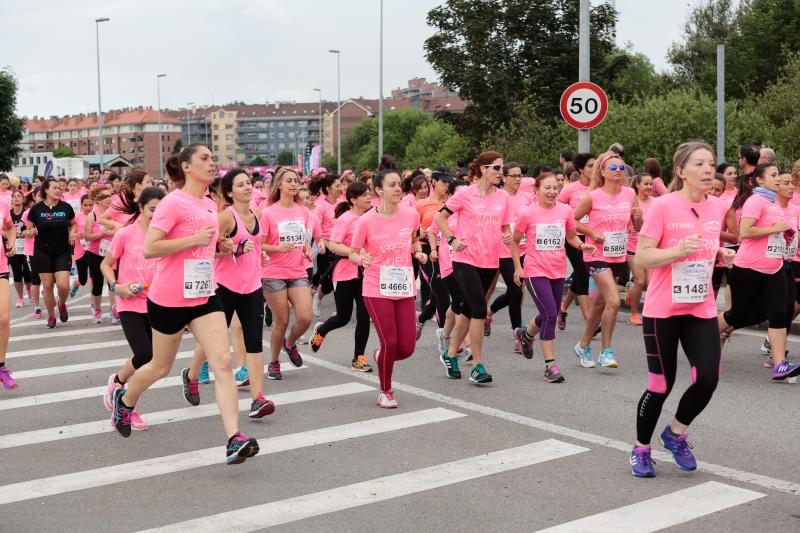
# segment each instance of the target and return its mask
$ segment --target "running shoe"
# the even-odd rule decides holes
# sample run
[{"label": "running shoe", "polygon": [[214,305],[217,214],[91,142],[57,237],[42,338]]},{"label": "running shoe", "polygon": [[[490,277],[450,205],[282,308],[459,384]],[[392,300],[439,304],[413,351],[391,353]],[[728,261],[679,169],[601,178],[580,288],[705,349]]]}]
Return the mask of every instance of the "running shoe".
[{"label": "running shoe", "polygon": [[120,323],[120,317],[119,312],[118,312],[116,307],[111,307],[111,323],[115,325],[121,324]]},{"label": "running shoe", "polygon": [[131,414],[130,421],[131,419],[131,427],[133,430],[140,431],[148,430],[149,426],[141,417],[141,415],[137,409],[134,409]]},{"label": "running shoe", "polygon": [[187,402],[193,406],[197,406],[200,404],[199,385],[199,380],[191,380],[189,377],[189,368],[184,368],[181,372],[183,390],[183,394]]},{"label": "running shoe", "polygon": [[514,338],[514,345],[513,352],[516,354],[522,354],[522,349],[521,344],[518,339]]},{"label": "running shoe", "polygon": [[0,382],[6,390],[11,390],[17,388],[18,384],[17,383],[6,366],[0,367]]},{"label": "running shoe", "polygon": [[423,323],[417,322],[416,327],[416,341],[419,341],[421,337],[425,324]]},{"label": "running shoe", "polygon": [[772,359],[771,355],[766,355],[763,363],[763,367],[767,369],[771,369],[774,368],[774,362]]},{"label": "running shoe", "polygon": [[561,383],[565,381],[565,379],[561,373],[556,363],[553,363],[546,367],[544,373],[544,381],[550,383]]},{"label": "running shoe", "polygon": [[309,344],[309,341],[303,336],[302,336],[298,338],[296,342],[296,345],[305,345]]},{"label": "running shoe", "polygon": [[284,339],[283,344],[283,349],[289,357],[291,363],[296,367],[302,367],[303,363],[302,358],[297,348],[296,344],[290,347]]},{"label": "running shoe", "polygon": [[281,369],[279,361],[271,361],[268,366],[268,379],[275,380],[282,380],[282,376]]},{"label": "running shoe", "polygon": [[590,345],[584,348],[580,347],[580,340],[573,348],[573,353],[578,359],[581,365],[585,368],[593,368],[596,366],[593,360],[592,355],[592,350]]},{"label": "running shoe", "polygon": [[615,356],[615,352],[613,348],[605,348],[601,353],[596,363],[602,367],[609,368],[617,368],[618,364],[614,357]]},{"label": "running shoe", "polygon": [[485,371],[484,364],[480,363],[474,366],[469,378],[470,382],[477,384],[483,384],[492,382],[492,376]]},{"label": "running shoe", "polygon": [[631,452],[630,458],[631,472],[634,477],[650,478],[655,477],[654,462],[651,457],[651,447],[650,445],[638,447],[634,446]]},{"label": "running shoe", "polygon": [[435,333],[437,341],[438,347],[438,351],[440,354],[445,351],[449,349],[450,338],[445,336],[443,328],[437,328]]},{"label": "running shoe", "polygon": [[566,320],[568,316],[568,313],[564,311],[560,311],[558,320],[557,325],[559,330],[563,331],[566,327]]},{"label": "running shoe", "polygon": [[309,344],[311,348],[312,352],[316,353],[324,342],[324,337],[318,333],[318,329],[323,323],[318,321],[314,326],[311,339]]},{"label": "running shoe", "polygon": [[99,310],[94,310],[92,314],[92,322],[95,324],[101,324],[103,319],[102,318],[102,312]]},{"label": "running shoe", "polygon": [[769,338],[765,338],[760,349],[761,353],[766,355],[769,356],[771,355],[771,345],[768,339]]},{"label": "running shoe", "polygon": [[631,313],[629,321],[629,324],[636,326],[642,326],[642,321],[641,316],[637,313]]},{"label": "running shoe", "polygon": [[34,319],[41,319],[42,317],[42,309],[38,307],[36,307],[33,312],[32,315]]},{"label": "running shoe", "polygon": [[107,410],[111,411],[113,407],[113,395],[114,391],[118,388],[123,388],[123,386],[117,383],[115,379],[116,375],[115,373],[110,375],[107,382],[107,386],[103,396],[104,405]]},{"label": "running shoe", "polygon": [[46,328],[52,329],[56,327],[56,320],[55,316],[48,316],[47,322],[46,326],[48,327]]},{"label": "running shoe", "polygon": [[364,355],[359,355],[352,361],[351,365],[351,369],[366,373],[374,371],[372,367],[368,362]]},{"label": "running shoe", "polygon": [[467,362],[472,362],[473,358],[472,352],[470,347],[463,347],[463,348],[459,350],[458,355],[464,355],[466,363]]},{"label": "running shoe", "polygon": [[210,383],[209,369],[209,365],[207,361],[204,361],[201,366],[200,370],[198,374],[198,381],[202,384],[206,384]]},{"label": "running shoe", "polygon": [[258,397],[252,401],[248,417],[251,418],[260,418],[272,414],[275,410],[275,405],[271,400],[267,400],[260,392]]},{"label": "running shoe", "polygon": [[534,354],[533,349],[533,340],[529,341],[525,340],[525,334],[526,330],[523,328],[515,328],[513,333],[516,341],[519,345],[523,356],[528,359],[532,359]]},{"label": "running shoe", "polygon": [[674,436],[670,430],[669,425],[667,425],[659,437],[660,442],[666,449],[672,453],[675,465],[680,469],[686,471],[693,471],[697,468],[697,464],[691,450],[691,446],[687,441],[687,434],[683,434],[679,436]]},{"label": "running shoe", "polygon": [[386,392],[380,392],[377,400],[376,405],[381,408],[388,409],[393,409],[398,407],[397,401],[394,398],[393,391],[388,391]]},{"label": "running shoe", "polygon": [[57,306],[59,314],[59,318],[62,323],[67,322],[69,317],[67,307],[65,302],[61,301],[59,301]]},{"label": "running shoe", "polygon": [[123,403],[121,399],[125,393],[125,389],[119,388],[113,391],[112,400],[112,412],[111,421],[112,425],[119,434],[124,437],[129,437],[131,432],[131,415],[133,411],[133,408],[128,407]]},{"label": "running shoe", "polygon": [[458,365],[458,357],[449,357],[447,349],[446,351],[441,352],[439,359],[446,368],[447,377],[450,379],[461,379],[462,375]]},{"label": "running shoe", "polygon": [[314,317],[319,317],[320,315],[320,300],[318,299],[316,294],[312,294],[312,312]]},{"label": "running shoe", "polygon": [[22,308],[24,305],[24,300],[21,298],[17,298],[16,305],[15,303],[15,308]]},{"label": "running shoe", "polygon": [[243,366],[237,369],[234,375],[234,379],[237,387],[245,387],[250,385],[247,367]]},{"label": "running shoe", "polygon": [[773,382],[777,382],[800,375],[800,364],[793,364],[784,359],[784,360],[772,369],[772,374],[771,378]]},{"label": "running shoe", "polygon": [[491,316],[487,316],[484,321],[484,336],[488,337],[489,336],[491,335],[491,330],[492,322],[493,318]]},{"label": "running shoe", "polygon": [[71,285],[69,293],[70,297],[75,297],[79,289],[79,285],[77,281],[77,280]]},{"label": "running shoe", "polygon": [[259,447],[256,439],[248,437],[242,433],[238,432],[228,440],[226,454],[226,464],[242,464],[246,459],[255,456],[259,451]]}]

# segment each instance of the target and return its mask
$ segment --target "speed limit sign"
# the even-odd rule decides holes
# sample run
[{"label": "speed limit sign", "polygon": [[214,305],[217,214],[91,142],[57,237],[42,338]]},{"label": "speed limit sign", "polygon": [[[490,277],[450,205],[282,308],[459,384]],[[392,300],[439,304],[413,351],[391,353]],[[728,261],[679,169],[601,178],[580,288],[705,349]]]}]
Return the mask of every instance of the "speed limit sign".
[{"label": "speed limit sign", "polygon": [[560,111],[562,116],[567,123],[577,129],[590,129],[600,124],[606,116],[608,108],[608,100],[604,91],[596,84],[589,82],[577,82],[568,87],[561,96],[560,105]]}]

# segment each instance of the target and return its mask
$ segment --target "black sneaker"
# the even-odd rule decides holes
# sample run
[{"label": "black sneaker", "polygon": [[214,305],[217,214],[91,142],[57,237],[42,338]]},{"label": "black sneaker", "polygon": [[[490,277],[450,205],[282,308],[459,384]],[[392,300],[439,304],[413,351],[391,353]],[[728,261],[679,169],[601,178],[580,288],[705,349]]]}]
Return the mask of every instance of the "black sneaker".
[{"label": "black sneaker", "polygon": [[289,357],[290,361],[294,366],[299,368],[303,366],[303,361],[301,355],[298,350],[296,344],[290,347],[284,339],[282,347]]},{"label": "black sneaker", "polygon": [[522,328],[515,328],[513,333],[515,338],[519,343],[521,348],[521,352],[524,357],[528,359],[532,359],[534,354],[533,345],[533,340],[526,340],[526,329]]},{"label": "black sneaker", "polygon": [[189,368],[183,368],[181,373],[183,388],[183,393],[185,398],[188,403],[194,406],[198,406],[200,404],[199,385],[199,380],[189,380]]},{"label": "black sneaker", "polygon": [[124,437],[129,437],[131,433],[131,415],[134,409],[125,405],[121,400],[122,396],[125,394],[125,390],[121,388],[115,388],[112,394],[112,415],[111,419],[112,425],[118,433]]},{"label": "black sneaker", "polygon": [[249,438],[241,432],[238,432],[230,438],[227,444],[226,459],[226,464],[239,464],[244,462],[248,458],[255,456],[259,451],[259,446],[255,438]]},{"label": "black sneaker", "polygon": [[474,366],[469,378],[470,382],[477,384],[483,384],[492,382],[492,376],[487,373],[482,363],[480,363]]},{"label": "black sneaker", "polygon": [[259,394],[258,398],[252,401],[250,410],[248,416],[250,418],[260,418],[272,414],[275,410],[275,405],[271,400],[267,400],[262,394]]},{"label": "black sneaker", "polygon": [[458,357],[449,357],[448,352],[444,350],[440,355],[440,360],[445,367],[447,371],[447,377],[450,379],[461,379],[462,375],[458,365]]}]

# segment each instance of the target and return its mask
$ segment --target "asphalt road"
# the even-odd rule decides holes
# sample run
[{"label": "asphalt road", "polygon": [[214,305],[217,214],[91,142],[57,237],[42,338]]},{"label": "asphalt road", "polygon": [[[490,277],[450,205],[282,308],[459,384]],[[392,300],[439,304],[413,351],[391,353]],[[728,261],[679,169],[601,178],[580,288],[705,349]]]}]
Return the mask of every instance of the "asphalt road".
[{"label": "asphalt road", "polygon": [[[176,361],[171,377],[144,394],[138,407],[152,428],[125,439],[114,433],[99,395],[110,373],[129,353],[121,331],[107,322],[99,327],[89,322],[85,292],[72,301],[71,321],[52,330],[29,317],[31,306],[14,311],[8,363],[21,385],[15,391],[0,391],[0,532],[136,531],[157,528],[174,531],[359,531],[531,532],[549,528],[559,531],[800,531],[800,467],[793,453],[800,438],[800,386],[771,383],[758,351],[762,333],[751,330],[735,333],[725,350],[722,380],[710,405],[690,429],[690,440],[701,466],[696,473],[679,472],[668,456],[656,454],[656,479],[633,479],[628,464],[636,406],[647,380],[640,328],[628,325],[622,312],[615,336],[620,369],[582,369],[570,351],[581,333],[577,307],[557,340],[558,358],[566,383],[545,384],[540,351],[532,362],[514,353],[506,312],[499,313],[486,344],[486,365],[495,382],[485,387],[448,379],[437,358],[433,322],[427,326],[412,358],[395,366],[396,411],[375,407],[377,376],[351,372],[353,324],[330,334],[317,354],[302,346],[306,366],[284,373],[284,381],[267,381],[267,394],[277,405],[276,413],[257,422],[241,416],[243,430],[258,438],[263,452],[239,467],[224,465],[224,433],[215,409],[213,386],[201,386],[202,406],[190,407],[182,397],[178,375],[189,354]],[[659,427],[669,421],[690,378],[686,361],[681,359],[675,391],[667,401]],[[332,297],[322,305],[322,319],[332,312]],[[525,299],[525,319],[534,313],[530,299]],[[194,341],[187,336],[180,350],[191,351]],[[367,353],[378,343],[373,331]],[[798,339],[793,337],[789,347],[796,353]]]}]

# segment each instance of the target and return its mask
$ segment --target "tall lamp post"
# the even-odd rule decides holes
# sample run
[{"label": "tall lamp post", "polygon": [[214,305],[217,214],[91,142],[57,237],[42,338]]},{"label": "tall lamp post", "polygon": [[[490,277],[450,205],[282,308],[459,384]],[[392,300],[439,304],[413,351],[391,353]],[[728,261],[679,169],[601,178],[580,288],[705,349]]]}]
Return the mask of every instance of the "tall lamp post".
[{"label": "tall lamp post", "polygon": [[328,52],[336,54],[337,58],[337,174],[341,175],[342,167],[342,163],[341,148],[342,144],[341,133],[341,107],[340,84],[341,79],[340,76],[340,51],[336,49],[332,49]]},{"label": "tall lamp post", "polygon": [[322,153],[323,143],[323,136],[322,113],[322,95],[321,97],[322,92],[320,88],[312,89],[319,93],[319,98],[318,121],[318,139],[320,147],[320,158]]},{"label": "tall lamp post", "polygon": [[379,104],[378,137],[378,164],[383,157],[384,132],[384,121],[383,82],[383,0],[380,1],[380,23],[379,72]]},{"label": "tall lamp post", "polygon": [[97,63],[97,75],[98,97],[98,133],[99,155],[99,164],[100,172],[103,173],[103,155],[104,153],[102,128],[103,130],[103,121],[101,101],[100,67],[100,57],[99,34],[99,24],[110,20],[108,17],[104,17],[95,19],[96,25],[96,41]]},{"label": "tall lamp post", "polygon": [[160,79],[166,76],[166,74],[159,74],[156,76],[157,80],[157,108],[158,122],[159,144],[159,174],[160,180],[163,180],[163,141],[161,116],[160,97]]},{"label": "tall lamp post", "polygon": [[187,112],[187,146],[191,144],[191,122],[190,122],[194,104],[195,103],[191,102],[186,104]]}]

